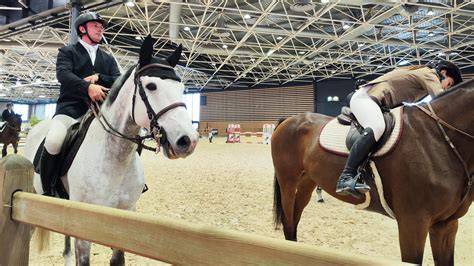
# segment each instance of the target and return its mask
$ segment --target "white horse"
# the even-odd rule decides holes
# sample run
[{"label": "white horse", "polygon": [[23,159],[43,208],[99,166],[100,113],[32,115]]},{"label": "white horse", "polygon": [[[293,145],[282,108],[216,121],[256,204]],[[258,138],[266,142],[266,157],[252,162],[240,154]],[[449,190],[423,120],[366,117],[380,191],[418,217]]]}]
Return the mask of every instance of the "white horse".
[{"label": "white horse", "polygon": [[[165,154],[169,159],[184,158],[193,152],[198,140],[198,133],[193,127],[184,103],[181,102],[185,86],[180,81],[173,69],[181,56],[181,47],[165,60],[153,57],[153,40],[149,35],[143,43],[140,52],[139,64],[129,70],[116,81],[107,98],[100,109],[100,120],[94,119],[80,148],[66,175],[61,178],[71,200],[128,210],[132,210],[142,192],[145,183],[143,166],[137,151],[138,144],[125,138],[138,136],[141,126],[158,135],[161,130],[162,140],[157,139],[157,145],[162,145]],[[33,163],[36,151],[45,137],[51,120],[46,120],[33,127],[27,138],[25,148],[25,156]],[[76,239],[75,245],[76,265],[89,265],[90,242]],[[124,252],[114,249],[110,263],[114,265],[124,265]],[[69,237],[66,237],[66,245],[64,255],[67,264],[71,262]],[[38,194],[43,192],[39,174],[35,174],[34,186]],[[47,234],[44,241],[50,241]],[[104,130],[104,124],[108,130]]]}]

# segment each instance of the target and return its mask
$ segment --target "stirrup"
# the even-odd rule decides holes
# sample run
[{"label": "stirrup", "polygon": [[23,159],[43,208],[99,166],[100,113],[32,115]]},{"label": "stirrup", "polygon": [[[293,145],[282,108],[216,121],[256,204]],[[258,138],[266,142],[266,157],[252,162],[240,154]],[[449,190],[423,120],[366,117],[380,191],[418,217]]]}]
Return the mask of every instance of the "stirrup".
[{"label": "stirrup", "polygon": [[350,195],[358,199],[362,198],[363,195],[370,190],[370,187],[364,183],[357,182],[360,176],[360,173],[353,178],[350,178],[339,180],[336,187],[336,193],[340,195]]}]

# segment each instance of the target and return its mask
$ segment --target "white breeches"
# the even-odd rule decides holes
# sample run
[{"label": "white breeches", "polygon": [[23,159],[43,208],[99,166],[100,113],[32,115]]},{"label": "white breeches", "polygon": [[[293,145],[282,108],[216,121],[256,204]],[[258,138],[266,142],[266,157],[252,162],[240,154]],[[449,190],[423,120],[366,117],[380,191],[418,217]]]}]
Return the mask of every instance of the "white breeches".
[{"label": "white breeches", "polygon": [[378,104],[371,98],[367,92],[370,86],[361,86],[360,89],[355,92],[350,101],[350,107],[353,113],[361,125],[365,128],[369,127],[373,130],[375,139],[377,141],[380,139],[384,132],[385,128],[385,123],[382,112]]},{"label": "white breeches", "polygon": [[52,155],[59,154],[67,133],[68,128],[73,124],[79,121],[82,118],[75,119],[66,115],[59,114],[52,118],[52,122],[46,137],[44,145],[45,149]]}]

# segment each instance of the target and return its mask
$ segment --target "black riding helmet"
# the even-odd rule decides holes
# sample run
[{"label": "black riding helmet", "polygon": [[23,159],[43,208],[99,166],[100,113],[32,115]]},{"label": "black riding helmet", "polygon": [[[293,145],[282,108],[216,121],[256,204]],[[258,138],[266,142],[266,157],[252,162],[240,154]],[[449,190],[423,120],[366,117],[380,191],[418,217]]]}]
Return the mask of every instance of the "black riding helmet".
[{"label": "black riding helmet", "polygon": [[453,63],[449,61],[444,60],[440,60],[436,65],[436,70],[440,73],[443,69],[446,70],[447,74],[448,75],[453,78],[454,82],[454,86],[455,85],[463,81],[462,79],[462,75],[460,69]]},{"label": "black riding helmet", "polygon": [[86,23],[92,21],[96,21],[101,23],[104,27],[105,28],[107,23],[106,22],[101,16],[94,12],[86,12],[78,16],[75,22],[75,28],[77,32],[77,33],[80,37],[82,34],[79,29],[79,26],[85,26]]}]

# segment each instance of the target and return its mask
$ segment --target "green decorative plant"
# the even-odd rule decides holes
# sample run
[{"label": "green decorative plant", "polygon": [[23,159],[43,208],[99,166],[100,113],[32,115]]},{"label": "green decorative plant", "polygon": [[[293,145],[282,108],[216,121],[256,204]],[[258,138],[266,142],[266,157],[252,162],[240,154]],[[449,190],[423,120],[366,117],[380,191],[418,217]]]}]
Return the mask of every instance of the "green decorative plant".
[{"label": "green decorative plant", "polygon": [[39,118],[35,116],[31,116],[30,119],[30,127],[34,127],[35,125],[41,121],[42,120],[38,119]]}]

